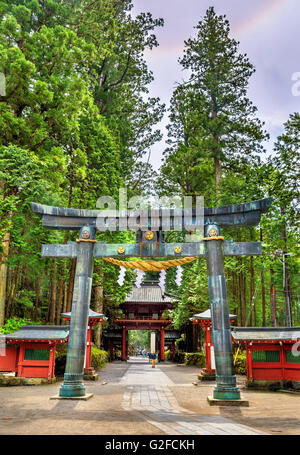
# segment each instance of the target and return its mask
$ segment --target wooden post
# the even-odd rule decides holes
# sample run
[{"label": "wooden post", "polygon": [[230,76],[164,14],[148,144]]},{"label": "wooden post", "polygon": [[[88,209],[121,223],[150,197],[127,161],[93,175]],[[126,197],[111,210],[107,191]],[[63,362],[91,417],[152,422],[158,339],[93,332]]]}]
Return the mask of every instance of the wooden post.
[{"label": "wooden post", "polygon": [[210,333],[211,327],[207,325],[206,324],[204,328],[205,330],[205,343],[206,361],[206,371],[208,372],[212,372],[211,361],[211,340]]},{"label": "wooden post", "polygon": [[125,326],[123,326],[122,339],[122,361],[125,361],[126,359],[126,330]]},{"label": "wooden post", "polygon": [[17,376],[20,377],[22,376],[23,368],[23,364],[25,356],[25,344],[21,342],[19,348],[18,359]]},{"label": "wooden post", "polygon": [[55,375],[55,357],[56,343],[54,343],[50,345],[49,365],[48,374],[48,379],[52,379]]},{"label": "wooden post", "polygon": [[247,372],[247,378],[248,380],[252,380],[253,379],[252,358],[252,353],[249,345],[246,343],[247,367],[248,365]]},{"label": "wooden post", "polygon": [[91,367],[91,348],[92,344],[91,329],[91,325],[88,326],[87,335],[86,353],[85,362],[85,366],[84,370],[89,370]]},{"label": "wooden post", "polygon": [[[156,334],[155,332],[151,332],[151,353],[154,354],[156,353]],[[152,359],[152,368],[155,368],[155,359]]]},{"label": "wooden post", "polygon": [[165,359],[165,331],[164,327],[162,327],[160,332],[161,336],[160,351],[160,357],[161,361],[164,361]]}]

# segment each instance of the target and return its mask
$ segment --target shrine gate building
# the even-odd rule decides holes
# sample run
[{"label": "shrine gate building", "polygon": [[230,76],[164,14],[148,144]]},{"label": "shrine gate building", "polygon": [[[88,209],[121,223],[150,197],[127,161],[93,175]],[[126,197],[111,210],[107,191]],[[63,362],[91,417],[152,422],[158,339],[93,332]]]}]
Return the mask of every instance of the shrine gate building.
[{"label": "shrine gate building", "polygon": [[163,293],[157,282],[153,281],[144,281],[140,287],[133,286],[125,301],[121,306],[124,314],[114,321],[122,327],[122,360],[126,360],[128,356],[128,339],[127,334],[129,330],[149,330],[158,332],[159,348],[159,356],[161,361],[165,361],[165,330],[172,322],[171,318],[163,316],[164,311],[172,309],[176,303],[174,299],[166,293]]}]

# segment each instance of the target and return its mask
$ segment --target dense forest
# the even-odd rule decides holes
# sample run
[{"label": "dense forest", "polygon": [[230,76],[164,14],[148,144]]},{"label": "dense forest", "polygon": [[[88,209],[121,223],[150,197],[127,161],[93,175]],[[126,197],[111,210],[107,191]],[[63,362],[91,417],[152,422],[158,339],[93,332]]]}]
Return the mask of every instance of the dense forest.
[{"label": "dense forest", "polygon": [[[300,325],[299,197],[300,113],[292,113],[283,126],[283,131],[273,145],[273,153],[266,155],[264,145],[270,136],[258,116],[257,108],[247,96],[249,81],[255,69],[245,54],[240,53],[238,42],[230,37],[230,25],[225,16],[218,16],[211,7],[191,32],[192,37],[185,42],[183,55],[177,57],[187,77],[174,91],[169,108],[168,140],[159,172],[154,171],[149,161],[150,148],[163,137],[158,125],[167,109],[159,99],[149,96],[149,85],[154,78],[144,59],[144,52],[159,46],[154,32],[165,24],[162,18],[153,18],[150,13],[132,15],[132,0],[9,0],[0,2],[0,71],[6,78],[6,93],[0,97],[0,325],[5,333],[25,323],[62,324],[60,313],[71,309],[76,259],[41,258],[41,245],[47,243],[65,243],[76,238],[73,232],[50,231],[42,227],[40,219],[33,214],[30,207],[32,201],[48,205],[79,208],[96,208],[97,199],[104,194],[118,198],[119,188],[127,187],[128,196],[145,195],[150,186],[157,195],[204,196],[206,206],[223,205],[273,197],[272,207],[259,226],[240,230],[224,230],[223,235],[236,241],[262,241],[264,254],[260,257],[226,257],[225,268],[231,313],[238,314],[238,325],[259,326],[286,325],[286,304],[290,307],[293,325]],[[175,284],[175,269],[167,272],[168,292],[178,298],[178,306],[172,312],[175,329],[185,327],[194,313],[206,310],[209,305],[205,259],[185,265],[181,287]],[[135,272],[127,271],[124,286],[117,285],[119,268],[97,258],[95,262],[91,308],[106,313],[113,328],[113,318],[135,279]],[[116,242],[134,241],[130,232],[97,233],[97,240]]]}]

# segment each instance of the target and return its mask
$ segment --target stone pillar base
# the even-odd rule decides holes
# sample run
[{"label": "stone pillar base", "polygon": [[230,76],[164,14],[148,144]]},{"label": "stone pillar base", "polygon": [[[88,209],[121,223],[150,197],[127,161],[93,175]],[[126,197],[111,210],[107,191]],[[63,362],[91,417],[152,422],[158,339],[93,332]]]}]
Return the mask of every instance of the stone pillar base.
[{"label": "stone pillar base", "polygon": [[95,368],[89,368],[84,370],[84,374],[83,379],[89,381],[96,381],[100,378],[94,369]]},{"label": "stone pillar base", "polygon": [[86,396],[86,392],[85,387],[83,383],[64,383],[60,388],[59,393],[59,397],[64,398],[77,398],[84,397]]},{"label": "stone pillar base", "polygon": [[198,375],[199,382],[200,381],[215,381],[216,379],[216,375],[215,371],[212,371],[202,370],[200,375]]},{"label": "stone pillar base", "polygon": [[210,406],[238,406],[249,407],[249,402],[248,400],[240,399],[232,399],[234,400],[226,399],[216,399],[211,396],[209,396],[208,395],[207,400]]},{"label": "stone pillar base", "polygon": [[94,394],[90,393],[83,396],[74,397],[70,396],[60,396],[58,395],[50,397],[50,400],[81,400],[86,401],[94,396],[92,395]]}]

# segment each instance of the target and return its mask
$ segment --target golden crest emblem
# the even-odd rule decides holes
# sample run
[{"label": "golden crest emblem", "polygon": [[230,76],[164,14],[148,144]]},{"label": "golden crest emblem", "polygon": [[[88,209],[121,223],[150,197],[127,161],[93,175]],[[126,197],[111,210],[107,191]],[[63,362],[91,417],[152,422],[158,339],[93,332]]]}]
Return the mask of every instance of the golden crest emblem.
[{"label": "golden crest emblem", "polygon": [[89,239],[90,237],[90,232],[88,230],[84,230],[82,233],[81,237],[84,239]]},{"label": "golden crest emblem", "polygon": [[153,232],[149,230],[149,231],[146,232],[144,236],[147,240],[152,240],[154,238],[154,234]]},{"label": "golden crest emblem", "polygon": [[209,232],[209,236],[211,237],[215,237],[218,236],[218,233],[216,229],[212,228]]}]

